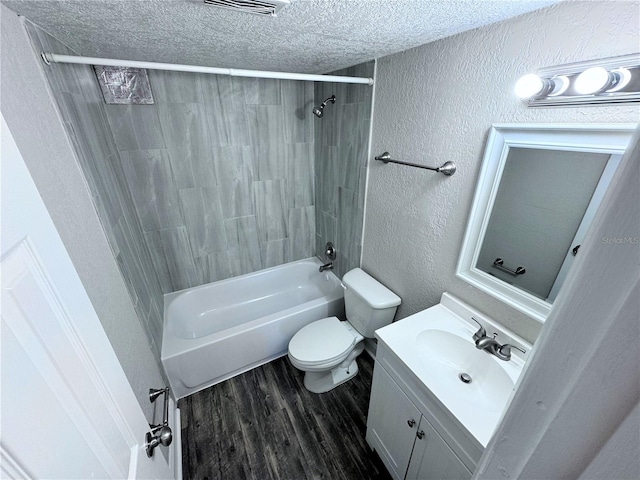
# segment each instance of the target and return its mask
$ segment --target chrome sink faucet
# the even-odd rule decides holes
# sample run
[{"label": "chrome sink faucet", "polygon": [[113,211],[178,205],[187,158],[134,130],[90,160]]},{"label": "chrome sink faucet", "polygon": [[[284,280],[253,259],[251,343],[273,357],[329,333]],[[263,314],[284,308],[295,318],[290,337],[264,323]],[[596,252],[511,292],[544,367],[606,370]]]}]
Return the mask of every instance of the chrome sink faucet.
[{"label": "chrome sink faucet", "polygon": [[487,351],[504,361],[509,361],[511,358],[511,348],[514,348],[526,354],[526,351],[514,345],[508,344],[501,345],[495,338],[498,335],[495,332],[493,338],[487,336],[485,328],[472,316],[472,320],[476,322],[480,327],[473,336],[473,340],[475,341],[476,348]]}]

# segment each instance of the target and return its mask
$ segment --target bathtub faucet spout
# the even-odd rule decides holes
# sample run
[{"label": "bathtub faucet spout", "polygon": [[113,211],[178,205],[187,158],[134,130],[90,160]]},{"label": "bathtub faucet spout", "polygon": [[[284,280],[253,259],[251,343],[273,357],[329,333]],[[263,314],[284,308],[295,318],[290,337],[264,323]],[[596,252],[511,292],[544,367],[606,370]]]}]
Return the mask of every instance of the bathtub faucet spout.
[{"label": "bathtub faucet spout", "polygon": [[319,271],[322,272],[323,272],[326,270],[332,270],[333,268],[333,263],[331,262],[328,263],[323,265],[319,267]]}]

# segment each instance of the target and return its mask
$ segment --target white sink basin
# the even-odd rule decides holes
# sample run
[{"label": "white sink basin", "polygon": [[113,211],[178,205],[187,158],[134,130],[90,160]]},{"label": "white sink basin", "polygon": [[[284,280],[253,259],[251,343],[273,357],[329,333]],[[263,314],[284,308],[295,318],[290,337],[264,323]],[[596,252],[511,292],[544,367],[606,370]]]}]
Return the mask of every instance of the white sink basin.
[{"label": "white sink basin", "polygon": [[[440,304],[408,317],[376,331],[376,337],[407,367],[417,380],[425,386],[430,395],[448,411],[450,415],[475,437],[482,446],[486,446],[510,399],[527,356],[513,349],[511,360],[503,361],[488,352],[475,347],[473,336],[478,327],[471,319],[472,315],[485,326],[490,335],[497,333],[496,342],[515,345],[529,352],[531,345],[454,297],[444,293]],[[471,381],[465,384],[459,377],[460,373],[468,375]]]},{"label": "white sink basin", "polygon": [[[473,341],[447,331],[439,329],[426,329],[417,335],[416,342],[420,357],[429,371],[429,375],[433,380],[441,383],[442,387],[446,388],[458,395],[462,399],[488,411],[501,412],[508,397],[514,386],[514,381],[507,372],[498,362],[503,362],[493,357],[487,352],[477,349]],[[465,383],[461,376],[470,383]]]}]

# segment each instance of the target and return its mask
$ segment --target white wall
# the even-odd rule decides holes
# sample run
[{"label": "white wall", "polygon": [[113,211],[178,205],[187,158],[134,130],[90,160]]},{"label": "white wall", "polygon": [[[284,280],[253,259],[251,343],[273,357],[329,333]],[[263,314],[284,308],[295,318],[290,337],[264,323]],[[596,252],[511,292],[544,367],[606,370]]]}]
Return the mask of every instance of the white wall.
[{"label": "white wall", "polygon": [[546,66],[638,52],[640,5],[636,2],[565,2],[550,8],[461,34],[381,59],[378,64],[372,143],[372,156],[388,151],[395,157],[434,166],[449,160],[456,162],[459,171],[451,177],[407,167],[370,161],[362,267],[403,298],[397,318],[402,318],[438,303],[442,292],[448,291],[493,317],[529,341],[534,341],[541,327],[539,323],[456,278],[455,270],[488,132],[492,123],[577,123],[638,122],[640,108],[636,105],[601,107],[530,109],[512,94],[515,82],[521,75]]},{"label": "white wall", "polygon": [[147,418],[151,420],[153,409],[148,400],[148,389],[164,385],[158,365],[135,313],[133,305],[102,228],[85,181],[49,92],[48,86],[19,17],[4,6],[0,6],[2,44],[1,77],[2,112],[13,135],[30,172],[87,292],[118,358]]}]

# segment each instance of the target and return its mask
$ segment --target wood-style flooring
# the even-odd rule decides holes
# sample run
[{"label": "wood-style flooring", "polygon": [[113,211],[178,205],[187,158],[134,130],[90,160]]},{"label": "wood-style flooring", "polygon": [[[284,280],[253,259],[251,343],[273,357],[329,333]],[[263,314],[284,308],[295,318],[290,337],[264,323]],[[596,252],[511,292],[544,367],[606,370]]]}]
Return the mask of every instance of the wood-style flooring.
[{"label": "wood-style flooring", "polygon": [[182,422],[183,475],[185,479],[253,479],[258,480],[281,479],[301,480],[308,479],[334,479],[338,480],[391,479],[380,459],[366,444],[365,435],[373,366],[371,358],[365,353],[358,358],[359,372],[355,378],[325,394],[313,394],[303,387],[303,373],[292,366],[286,356],[178,401]]}]

